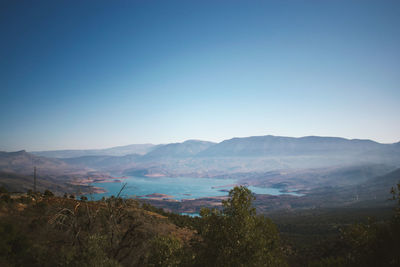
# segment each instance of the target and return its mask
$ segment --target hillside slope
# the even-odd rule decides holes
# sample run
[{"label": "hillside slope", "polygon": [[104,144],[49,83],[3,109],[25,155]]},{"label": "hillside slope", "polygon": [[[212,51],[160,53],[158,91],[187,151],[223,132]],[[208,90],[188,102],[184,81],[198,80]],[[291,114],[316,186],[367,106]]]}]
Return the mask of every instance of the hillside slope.
[{"label": "hillside slope", "polygon": [[[80,166],[69,164],[59,159],[46,158],[29,153],[25,151],[19,151],[17,152],[0,152],[0,183],[14,191],[19,191],[24,192],[28,189],[33,189],[33,177],[34,167],[36,167],[38,190],[51,189],[58,193],[69,192],[76,192],[79,190],[84,190],[88,188],[82,182],[88,179],[93,179],[102,180],[112,178],[106,173],[100,172],[85,166]],[[77,185],[81,184],[79,189]]]},{"label": "hillside slope", "polygon": [[145,161],[150,160],[157,160],[169,158],[187,158],[192,157],[205,150],[215,145],[215,143],[206,141],[194,140],[190,140],[180,143],[173,143],[159,146],[152,151],[143,156],[141,160]]},{"label": "hillside slope", "polygon": [[34,151],[30,153],[40,156],[55,158],[67,158],[89,156],[122,156],[130,154],[137,154],[144,155],[158,146],[151,144],[133,144],[131,145],[121,146],[104,149],[98,149],[76,150],[65,150],[43,151]]},{"label": "hillside slope", "polygon": [[235,138],[226,140],[199,153],[199,156],[209,157],[240,156],[244,157],[283,156],[318,155],[335,155],[339,154],[346,155],[356,155],[369,151],[390,149],[391,145],[382,144],[369,140],[349,139],[334,137],[328,137],[310,136],[298,138],[266,135],[268,136],[257,136],[241,138]]}]

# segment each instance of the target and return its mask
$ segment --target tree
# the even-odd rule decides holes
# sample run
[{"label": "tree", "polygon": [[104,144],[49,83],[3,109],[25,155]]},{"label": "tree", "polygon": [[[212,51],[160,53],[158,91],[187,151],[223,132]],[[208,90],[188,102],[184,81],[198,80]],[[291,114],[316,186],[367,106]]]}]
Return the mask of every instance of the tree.
[{"label": "tree", "polygon": [[44,196],[47,197],[53,197],[54,195],[54,193],[47,189],[44,191]]},{"label": "tree", "polygon": [[4,186],[0,186],[0,193],[8,193],[8,191]]},{"label": "tree", "polygon": [[223,210],[211,209],[202,209],[201,214],[204,220],[200,233],[204,241],[197,256],[198,264],[206,266],[285,266],[280,250],[278,231],[273,223],[268,219],[262,216],[257,216],[256,211],[252,204],[254,197],[251,192],[247,187],[242,186],[233,188],[229,193],[229,199],[222,202]]},{"label": "tree", "polygon": [[399,183],[395,186],[398,188],[392,187],[390,192],[392,196],[391,200],[397,201],[397,205],[395,209],[395,212],[393,220],[399,224],[400,224],[400,183]]}]

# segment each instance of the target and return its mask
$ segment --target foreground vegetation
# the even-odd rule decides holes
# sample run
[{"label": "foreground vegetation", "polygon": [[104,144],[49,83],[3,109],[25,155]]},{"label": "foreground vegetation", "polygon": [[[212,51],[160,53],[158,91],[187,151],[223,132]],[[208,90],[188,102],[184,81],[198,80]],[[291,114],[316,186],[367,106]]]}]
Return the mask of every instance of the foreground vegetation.
[{"label": "foreground vegetation", "polygon": [[[322,227],[301,228],[300,219],[305,217],[274,217],[275,224],[269,219],[257,214],[252,204],[254,197],[246,187],[236,187],[230,191],[229,196],[220,209],[203,209],[200,217],[195,218],[169,213],[133,199],[123,199],[118,196],[98,201],[76,200],[74,196],[55,197],[49,190],[43,194],[33,193],[17,195],[8,193],[0,187],[0,266],[400,266],[400,245],[398,241],[400,234],[400,185],[392,190],[393,199],[398,202],[398,207],[388,220],[371,220],[356,224],[335,224],[335,230],[328,231]],[[323,220],[333,221],[329,216],[314,216],[309,225],[324,225]],[[323,238],[317,241],[312,238],[316,236]]]}]

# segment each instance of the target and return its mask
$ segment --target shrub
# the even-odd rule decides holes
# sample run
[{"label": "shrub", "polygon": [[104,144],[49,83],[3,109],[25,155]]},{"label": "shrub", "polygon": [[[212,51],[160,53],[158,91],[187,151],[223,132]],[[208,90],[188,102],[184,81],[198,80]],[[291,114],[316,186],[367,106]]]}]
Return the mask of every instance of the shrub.
[{"label": "shrub", "polygon": [[4,186],[0,186],[0,193],[8,193],[8,191]]},{"label": "shrub", "polygon": [[167,266],[172,267],[177,266],[181,266],[182,258],[184,254],[183,251],[183,246],[180,240],[171,235],[169,236],[158,236],[154,238],[150,248],[151,253],[149,257],[149,266]]},{"label": "shrub", "polygon": [[44,196],[47,197],[53,197],[54,195],[54,193],[47,189],[44,191]]},{"label": "shrub", "polygon": [[0,200],[4,202],[8,203],[12,202],[12,200],[9,194],[3,194],[0,196]]}]

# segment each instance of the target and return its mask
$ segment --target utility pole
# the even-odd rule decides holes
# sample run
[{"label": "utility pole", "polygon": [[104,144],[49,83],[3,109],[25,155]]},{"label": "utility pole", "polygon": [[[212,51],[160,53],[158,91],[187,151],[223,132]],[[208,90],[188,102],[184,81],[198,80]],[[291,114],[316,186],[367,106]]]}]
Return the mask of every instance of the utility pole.
[{"label": "utility pole", "polygon": [[36,166],[34,166],[34,179],[33,188],[33,192],[36,193]]}]

